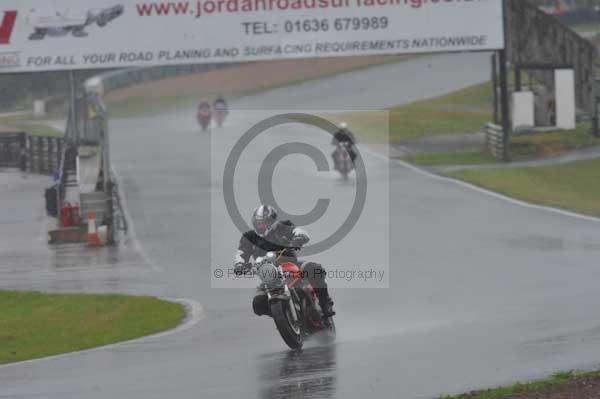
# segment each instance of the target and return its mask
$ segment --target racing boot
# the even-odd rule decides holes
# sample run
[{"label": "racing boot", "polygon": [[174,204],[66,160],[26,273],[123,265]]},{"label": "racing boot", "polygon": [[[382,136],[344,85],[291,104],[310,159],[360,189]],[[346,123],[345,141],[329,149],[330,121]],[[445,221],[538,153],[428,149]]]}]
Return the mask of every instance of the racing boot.
[{"label": "racing boot", "polygon": [[321,308],[324,319],[330,318],[337,313],[333,310],[333,306],[334,302],[329,295],[326,288],[321,288],[317,290],[319,304]]},{"label": "racing boot", "polygon": [[332,155],[333,165],[333,169],[337,171],[339,171],[338,159],[337,154],[337,150],[330,155]]}]

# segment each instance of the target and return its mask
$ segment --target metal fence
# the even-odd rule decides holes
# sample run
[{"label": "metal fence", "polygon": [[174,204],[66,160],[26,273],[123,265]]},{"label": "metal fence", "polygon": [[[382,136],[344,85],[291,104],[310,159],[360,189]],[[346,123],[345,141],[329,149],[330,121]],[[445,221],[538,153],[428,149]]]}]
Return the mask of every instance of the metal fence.
[{"label": "metal fence", "polygon": [[102,81],[104,91],[107,92],[121,88],[156,80],[202,72],[235,66],[231,64],[191,64],[187,65],[160,66],[152,67],[129,68],[127,69],[114,71],[99,75],[88,80],[88,82],[98,79]]},{"label": "metal fence", "polygon": [[59,194],[58,199],[58,209],[61,209],[65,200],[67,188],[77,186],[77,165],[76,167],[77,159],[77,149],[72,143],[66,143],[63,147],[61,154],[58,177],[59,176],[58,190]]},{"label": "metal fence", "polygon": [[[180,65],[164,67],[153,67],[135,68],[113,71],[92,77],[84,83],[84,96],[77,99],[73,116],[77,122],[77,131],[69,135],[77,145],[83,144],[96,146],[100,147],[102,156],[101,169],[102,182],[101,182],[104,199],[108,205],[108,210],[104,220],[109,227],[109,241],[113,242],[115,233],[119,228],[126,229],[127,223],[124,218],[114,180],[111,174],[110,147],[110,140],[108,128],[108,114],[103,99],[105,93],[118,89],[147,82],[173,77],[208,71],[220,68],[225,68],[233,66],[232,64],[199,64],[197,65]],[[86,208],[85,200],[82,198],[82,208]]]}]

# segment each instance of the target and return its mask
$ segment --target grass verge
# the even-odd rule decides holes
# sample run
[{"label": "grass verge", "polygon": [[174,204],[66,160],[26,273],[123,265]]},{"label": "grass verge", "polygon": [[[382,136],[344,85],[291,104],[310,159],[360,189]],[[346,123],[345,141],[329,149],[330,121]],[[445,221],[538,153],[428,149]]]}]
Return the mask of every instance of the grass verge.
[{"label": "grass verge", "polygon": [[[226,97],[229,102],[243,96],[255,94],[261,91],[275,88],[277,87],[261,87],[252,90],[231,92],[226,91],[218,92],[204,92],[192,95],[168,96],[149,98],[141,98],[137,97],[120,100],[112,100],[107,102],[107,107],[109,118],[124,118],[141,117],[175,111],[184,107],[196,107],[204,97],[210,102],[220,94]],[[192,115],[192,118],[196,116]]]},{"label": "grass verge", "polygon": [[64,132],[53,127],[47,125],[39,124],[25,124],[20,127],[25,131],[30,132],[31,135],[36,136],[64,137]]},{"label": "grass verge", "polygon": [[[559,155],[567,152],[592,146],[600,145],[600,139],[593,136],[589,133],[590,127],[589,123],[584,123],[572,130],[564,130],[537,134],[533,135],[512,137],[510,144],[510,153],[513,161],[522,161],[546,158]],[[454,151],[410,154],[401,159],[416,164],[425,166],[448,165],[490,164],[499,162],[485,150],[471,150],[467,151]]]},{"label": "grass verge", "polygon": [[[486,390],[474,391],[465,394],[454,396],[444,396],[439,399],[511,399],[544,398],[570,398],[577,399],[591,397],[584,395],[576,395],[575,392],[580,392],[582,386],[585,392],[585,386],[590,384],[590,380],[597,381],[600,377],[600,371],[582,372],[571,371],[569,372],[559,372],[545,379],[526,383],[520,383],[510,386]],[[564,392],[568,395],[563,396],[559,395]]]},{"label": "grass verge", "polygon": [[19,122],[12,122],[2,126],[0,129],[0,135],[4,132],[27,132],[34,136],[62,137],[64,136],[64,132],[53,127],[47,125],[41,124],[30,124]]},{"label": "grass verge", "polygon": [[419,101],[408,105],[395,107],[390,109],[390,142],[397,142],[416,139],[428,136],[446,134],[469,133],[479,131],[492,117],[493,108],[491,95],[492,91],[491,83],[484,83],[431,99]]},{"label": "grass verge", "polygon": [[586,24],[581,24],[569,26],[569,28],[570,28],[576,32],[581,33],[600,32],[600,25],[596,23],[590,23]]},{"label": "grass verge", "polygon": [[492,93],[491,82],[476,85],[438,97],[415,102],[407,105],[398,106],[382,111],[344,113],[335,115],[328,115],[327,118],[336,123],[346,121],[363,141],[374,142],[388,141],[392,143],[414,140],[434,135],[455,134],[462,134],[480,131],[486,123],[491,120],[493,109],[491,94]]},{"label": "grass verge", "polygon": [[151,297],[134,297],[119,295],[49,294],[30,292],[0,291],[0,364],[8,363],[86,349],[132,339],[173,328],[183,320],[185,313],[183,306]]},{"label": "grass verge", "polygon": [[580,123],[575,130],[563,130],[538,134],[527,136],[519,136],[511,137],[510,142],[510,151],[512,160],[521,160],[534,159],[555,156],[562,153],[595,145],[600,145],[600,139],[590,134],[591,127],[589,123]]},{"label": "grass verge", "polygon": [[122,118],[149,115],[170,111],[182,106],[188,106],[194,103],[198,103],[198,96],[180,96],[178,97],[141,98],[133,98],[109,102],[107,107],[109,118]]},{"label": "grass verge", "polygon": [[448,173],[449,177],[458,179],[519,199],[539,204],[566,209],[594,216],[600,216],[600,167],[600,159],[548,166],[519,168],[498,169],[467,170]]},{"label": "grass verge", "polygon": [[180,96],[165,96],[150,98],[141,98],[137,97],[121,100],[108,101],[108,107],[109,116],[114,118],[135,117],[173,111],[183,106],[196,106],[202,98],[206,98],[210,100],[215,99],[217,95],[222,94],[230,101],[240,97],[256,94],[265,91],[285,87],[299,85],[314,80],[322,79],[350,72],[355,72],[374,67],[402,62],[419,57],[419,55],[408,55],[404,56],[389,57],[389,59],[370,64],[357,66],[339,71],[322,73],[311,77],[294,80],[279,84],[259,85],[247,90],[223,90],[216,92],[198,90],[198,93]]}]

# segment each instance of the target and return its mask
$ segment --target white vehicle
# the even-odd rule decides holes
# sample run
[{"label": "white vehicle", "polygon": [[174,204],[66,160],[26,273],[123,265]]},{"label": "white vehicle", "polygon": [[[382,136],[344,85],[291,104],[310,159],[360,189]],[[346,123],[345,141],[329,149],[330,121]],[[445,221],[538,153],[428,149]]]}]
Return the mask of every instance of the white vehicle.
[{"label": "white vehicle", "polygon": [[40,40],[48,36],[57,37],[66,36],[69,32],[75,37],[83,37],[88,35],[84,28],[95,23],[102,28],[109,22],[123,14],[124,8],[121,4],[101,10],[89,10],[85,12],[77,12],[70,10],[57,10],[49,11],[45,9],[31,9],[26,19],[28,24],[35,30],[29,37],[30,40]]}]

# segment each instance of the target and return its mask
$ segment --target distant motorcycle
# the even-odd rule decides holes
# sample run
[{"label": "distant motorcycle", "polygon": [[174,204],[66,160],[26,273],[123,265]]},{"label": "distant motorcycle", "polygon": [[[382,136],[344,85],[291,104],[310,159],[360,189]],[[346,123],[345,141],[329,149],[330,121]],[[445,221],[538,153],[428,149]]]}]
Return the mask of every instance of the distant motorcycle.
[{"label": "distant motorcycle", "polygon": [[320,338],[324,342],[332,342],[335,338],[336,333],[334,321],[331,317],[323,319],[321,310],[317,300],[315,289],[302,275],[302,271],[298,265],[288,261],[279,262],[282,253],[269,252],[263,257],[258,257],[255,261],[253,270],[259,277],[261,282],[257,289],[267,294],[271,315],[282,338],[291,349],[301,349],[306,337],[313,335]]},{"label": "distant motorcycle", "polygon": [[228,109],[226,104],[217,102],[218,103],[215,103],[213,107],[215,119],[216,122],[218,127],[222,126],[228,114]]},{"label": "distant motorcycle", "polygon": [[197,120],[202,129],[202,131],[206,131],[210,125],[212,117],[210,107],[199,107],[197,114]]},{"label": "distant motorcycle", "polygon": [[354,164],[350,155],[351,148],[351,144],[347,142],[338,142],[336,150],[333,155],[334,159],[335,169],[339,171],[342,176],[344,180],[348,179],[348,175],[354,168]]}]

